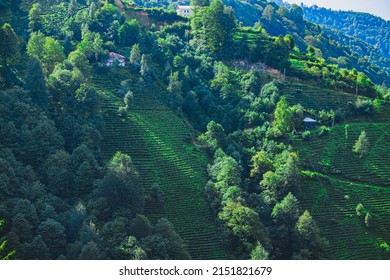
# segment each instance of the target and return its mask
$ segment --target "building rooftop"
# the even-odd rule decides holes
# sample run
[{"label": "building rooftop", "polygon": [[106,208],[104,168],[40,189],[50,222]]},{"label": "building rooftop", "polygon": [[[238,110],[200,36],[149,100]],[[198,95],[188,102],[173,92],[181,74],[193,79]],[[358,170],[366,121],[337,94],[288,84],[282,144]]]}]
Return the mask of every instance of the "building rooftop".
[{"label": "building rooftop", "polygon": [[178,4],[177,9],[190,9],[193,7],[191,6],[179,5]]},{"label": "building rooftop", "polygon": [[311,118],[307,117],[302,121],[305,122],[313,122],[317,123],[317,121]]},{"label": "building rooftop", "polygon": [[110,52],[109,55],[111,57],[115,57],[119,59],[120,57],[120,59],[124,59],[125,57],[119,54],[112,52]]}]

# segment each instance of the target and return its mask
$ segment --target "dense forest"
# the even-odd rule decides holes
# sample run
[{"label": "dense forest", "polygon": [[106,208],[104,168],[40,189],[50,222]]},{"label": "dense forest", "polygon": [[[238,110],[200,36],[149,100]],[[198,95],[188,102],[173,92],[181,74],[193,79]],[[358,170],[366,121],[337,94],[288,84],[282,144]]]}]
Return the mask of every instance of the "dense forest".
[{"label": "dense forest", "polygon": [[390,22],[383,19],[367,13],[361,13],[349,11],[335,11],[328,9],[313,6],[311,7],[304,7],[304,17],[309,21],[323,25],[327,27],[341,31],[345,34],[359,39],[378,49],[383,56],[390,59]]},{"label": "dense forest", "polygon": [[[1,257],[23,259],[311,259],[343,257],[326,253],[332,239],[325,238],[311,212],[318,210],[307,202],[307,189],[317,178],[324,188],[334,181],[326,174],[337,174],[329,165],[310,165],[300,157],[309,155],[310,150],[301,150],[297,143],[326,138],[341,132],[333,126],[374,117],[383,117],[390,94],[382,79],[387,73],[363,67],[350,57],[333,56],[329,51],[343,49],[343,53],[350,53],[322,32],[319,26],[304,21],[302,9],[294,5],[291,10],[261,1],[230,1],[233,8],[220,1],[191,0],[196,7],[190,18],[178,16],[166,0],[165,9],[159,7],[160,1],[149,1],[155,8],[143,8],[140,1],[58,0],[44,1],[22,0],[16,1],[0,0],[0,7],[0,100],[0,195]],[[265,8],[251,27],[242,24],[233,3]],[[350,153],[354,160],[367,158],[374,131],[367,128],[369,135],[360,137]],[[358,212],[364,221],[363,226],[372,228],[381,215],[361,206]],[[380,236],[381,248],[388,243],[387,229],[367,234],[367,238]],[[310,132],[302,121],[305,117],[315,118],[320,127]],[[377,258],[388,258],[388,251],[376,248],[371,249]],[[311,101],[320,91],[324,103],[316,107]],[[385,174],[377,183],[378,188],[387,183]],[[349,138],[356,141],[352,126]],[[284,28],[287,18],[291,32]],[[122,66],[118,57],[126,58]],[[382,131],[381,140],[389,136]]]},{"label": "dense forest", "polygon": [[353,12],[335,11],[314,6],[312,7],[303,7],[304,15],[305,19],[321,25],[325,33],[343,45],[348,47],[355,53],[359,55],[368,61],[379,66],[383,70],[390,74],[390,51],[389,47],[390,31],[390,22],[370,14]]}]

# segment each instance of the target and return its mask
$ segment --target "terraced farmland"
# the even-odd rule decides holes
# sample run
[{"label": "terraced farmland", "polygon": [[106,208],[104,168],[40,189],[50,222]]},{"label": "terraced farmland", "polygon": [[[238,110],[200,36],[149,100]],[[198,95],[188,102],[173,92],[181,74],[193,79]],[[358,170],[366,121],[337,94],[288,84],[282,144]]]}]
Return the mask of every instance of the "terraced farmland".
[{"label": "terraced farmland", "polygon": [[[328,136],[316,138],[305,142],[298,140],[294,144],[299,153],[304,167],[315,172],[327,173],[327,175],[318,174],[305,179],[300,200],[302,207],[309,210],[318,222],[322,235],[329,240],[329,246],[325,258],[334,259],[390,259],[390,252],[380,247],[390,243],[390,150],[388,146],[390,142],[390,123],[352,123],[347,126],[343,125],[334,127]],[[370,144],[369,154],[361,159],[351,151],[362,130],[366,131]],[[375,224],[370,228],[365,225],[363,217],[356,216],[356,207],[360,202],[372,216]]]},{"label": "terraced farmland", "polygon": [[[320,228],[322,236],[326,237],[329,242],[325,256],[326,259],[390,259],[390,252],[380,246],[386,244],[390,244],[390,189],[381,187],[350,183],[320,176],[311,178],[307,178],[302,188],[302,195],[299,200],[303,209],[308,209],[317,222]],[[367,227],[364,221],[364,215],[359,217],[356,213],[356,207],[358,203],[362,203],[366,210],[372,215],[374,223],[372,227]]]},{"label": "terraced farmland", "polygon": [[[317,163],[320,158],[321,164],[328,167],[345,180],[363,183],[373,185],[390,187],[390,150],[388,145],[390,142],[390,123],[350,123],[347,129],[345,125],[335,127],[328,137],[317,138],[307,143],[303,143],[297,146],[303,161],[307,163],[311,162]],[[362,130],[365,130],[370,143],[370,148],[369,153],[366,157],[360,158],[351,151]]]},{"label": "terraced farmland", "polygon": [[349,94],[322,88],[317,86],[307,84],[303,84],[295,82],[286,83],[281,92],[284,96],[285,94],[287,100],[290,105],[295,105],[299,103],[306,109],[313,109],[318,111],[323,110],[331,110],[331,109],[335,111],[340,108],[346,108],[349,101],[355,102],[356,98],[354,95]]},{"label": "terraced farmland", "polygon": [[182,120],[156,100],[149,87],[140,93],[134,85],[133,89],[134,95],[133,105],[127,117],[120,117],[117,113],[118,106],[123,105],[121,100],[115,93],[119,87],[120,79],[132,79],[134,77],[123,69],[116,75],[103,75],[95,76],[94,80],[97,88],[104,92],[103,116],[107,126],[104,136],[102,151],[107,160],[118,150],[130,155],[141,177],[146,193],[150,193],[151,186],[157,183],[163,192],[159,200],[149,196],[146,200],[145,214],[153,221],[165,216],[174,224],[175,228],[185,241],[193,259],[230,259],[231,257],[225,250],[213,215],[205,199],[204,188],[207,179],[206,172],[207,160],[206,155],[195,147],[188,145],[185,141],[189,136],[189,129]]}]

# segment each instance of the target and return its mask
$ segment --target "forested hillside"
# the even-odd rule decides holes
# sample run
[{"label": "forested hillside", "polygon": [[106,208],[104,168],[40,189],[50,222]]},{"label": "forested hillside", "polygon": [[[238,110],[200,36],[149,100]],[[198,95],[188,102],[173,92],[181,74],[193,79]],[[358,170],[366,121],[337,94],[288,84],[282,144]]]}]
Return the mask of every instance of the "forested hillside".
[{"label": "forested hillside", "polygon": [[[273,4],[266,5],[258,24],[245,27],[239,23],[233,10],[221,1],[193,0],[197,8],[189,18],[178,16],[173,10],[139,7],[140,1],[61,0],[41,1],[26,0],[12,1],[2,0],[0,7],[1,20],[0,39],[0,190],[1,245],[5,241],[0,257],[20,259],[356,259],[389,259],[388,196],[378,196],[388,192],[387,151],[390,89],[370,79],[374,72],[359,72],[338,56],[330,64],[325,58],[329,39],[321,33],[303,39],[298,30],[321,30],[316,25],[303,21],[301,8],[295,6],[274,22]],[[290,17],[288,25],[297,27],[296,31],[272,34],[267,28]],[[244,4],[260,9],[266,1],[248,1]],[[302,121],[309,117],[318,123],[312,127]],[[157,7],[159,1],[149,1]]]},{"label": "forested hillside", "polygon": [[304,17],[309,21],[320,24],[332,29],[335,29],[345,34],[359,39],[378,49],[385,58],[390,58],[390,21],[387,21],[381,18],[367,13],[363,13],[348,11],[334,11],[330,9],[321,8],[316,6],[304,7]]},{"label": "forested hillside", "polygon": [[370,63],[377,65],[382,70],[390,74],[390,51],[389,47],[390,35],[390,22],[369,14],[353,12],[332,11],[332,10],[314,6],[312,7],[303,7],[304,15],[305,19],[321,25],[325,33],[341,44],[350,48],[353,52],[361,57],[361,61],[365,60]]},{"label": "forested hillside", "polygon": [[[305,51],[309,45],[318,49],[317,55],[325,59],[329,63],[333,63],[348,68],[354,68],[365,73],[376,83],[380,84],[384,83],[389,85],[390,75],[388,71],[390,67],[390,61],[363,43],[364,49],[360,50],[362,43],[351,38],[346,38],[332,32],[327,32],[317,25],[316,21],[304,20],[304,11],[299,5],[287,5],[290,9],[265,0],[253,0],[249,1],[233,0],[222,0],[225,5],[232,8],[237,19],[246,26],[260,25],[271,35],[276,36],[289,34],[293,36],[295,43],[301,51]],[[190,1],[167,1],[163,0],[147,1],[141,1],[135,0],[134,3],[148,7],[164,7],[173,9],[177,3],[182,4],[189,4]],[[386,49],[379,48],[379,52]],[[362,53],[367,49],[367,53]]]}]

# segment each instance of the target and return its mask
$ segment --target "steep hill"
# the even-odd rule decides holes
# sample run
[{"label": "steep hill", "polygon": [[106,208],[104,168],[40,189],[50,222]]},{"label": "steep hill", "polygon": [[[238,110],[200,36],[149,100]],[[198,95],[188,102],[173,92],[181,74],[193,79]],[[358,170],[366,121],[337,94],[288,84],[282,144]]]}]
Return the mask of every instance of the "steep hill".
[{"label": "steep hill", "polygon": [[[359,117],[352,117],[348,121],[331,128],[329,135],[318,136],[320,130],[311,131],[311,140],[294,139],[293,146],[298,152],[301,158],[303,174],[302,189],[299,199],[301,206],[310,211],[316,220],[323,235],[330,242],[325,252],[325,259],[389,259],[390,227],[388,221],[390,201],[389,197],[390,167],[388,144],[390,133],[390,128],[387,107],[373,116],[365,118]],[[346,108],[348,102],[354,102],[355,97],[350,94],[345,94],[329,91],[325,91],[313,84],[289,83],[281,90],[291,104],[301,104],[305,107],[317,110],[324,109],[330,109],[334,110]],[[370,146],[368,155],[361,158],[352,152],[353,147],[363,129],[367,134]],[[359,204],[363,204],[362,210],[356,210]],[[366,218],[368,212],[370,217]]]},{"label": "steep hill", "polygon": [[309,21],[323,25],[329,28],[338,30],[347,35],[360,39],[379,50],[384,57],[390,58],[390,21],[387,21],[381,18],[367,13],[363,13],[348,11],[336,11],[329,9],[321,8],[317,6],[310,7],[304,7],[304,17]]},{"label": "steep hill", "polygon": [[[104,157],[110,159],[117,150],[129,154],[141,176],[141,180],[148,195],[146,200],[145,214],[153,221],[163,217],[167,218],[174,224],[175,228],[185,241],[188,247],[189,252],[193,259],[225,259],[230,258],[223,246],[216,222],[205,198],[204,189],[207,179],[206,173],[207,161],[206,155],[196,147],[185,142],[190,139],[189,127],[169,109],[159,103],[148,89],[139,94],[135,85],[132,89],[135,93],[132,106],[127,117],[122,117],[117,114],[118,107],[123,105],[121,100],[115,93],[120,87],[120,79],[133,79],[132,75],[124,70],[115,75],[109,73],[104,75],[98,75],[94,77],[95,85],[104,92],[103,115],[107,128],[103,135],[104,139],[102,150]],[[157,186],[161,191],[161,196],[157,199],[151,195],[152,188]]]},{"label": "steep hill", "polygon": [[[390,68],[390,61],[380,55],[373,50],[365,54],[369,58],[365,59],[362,58],[362,51],[355,51],[361,49],[361,42],[355,42],[350,38],[347,40],[343,37],[332,32],[326,32],[318,25],[316,21],[311,21],[311,18],[304,20],[304,11],[301,7],[296,5],[280,6],[276,3],[263,0],[252,0],[248,1],[234,0],[222,0],[225,5],[232,8],[238,20],[246,26],[253,26],[260,23],[271,36],[291,34],[295,40],[295,44],[304,52],[309,45],[320,49],[323,57],[330,63],[336,63],[342,66],[350,69],[355,68],[359,71],[363,72],[373,81],[378,84],[388,84],[390,80],[390,75],[388,71]],[[149,1],[135,0],[134,2],[141,6],[150,7],[161,7],[174,9],[177,4],[189,4],[189,0],[183,1],[173,1],[159,0]],[[386,53],[388,41],[384,39],[385,43],[375,44],[379,51]]]}]

